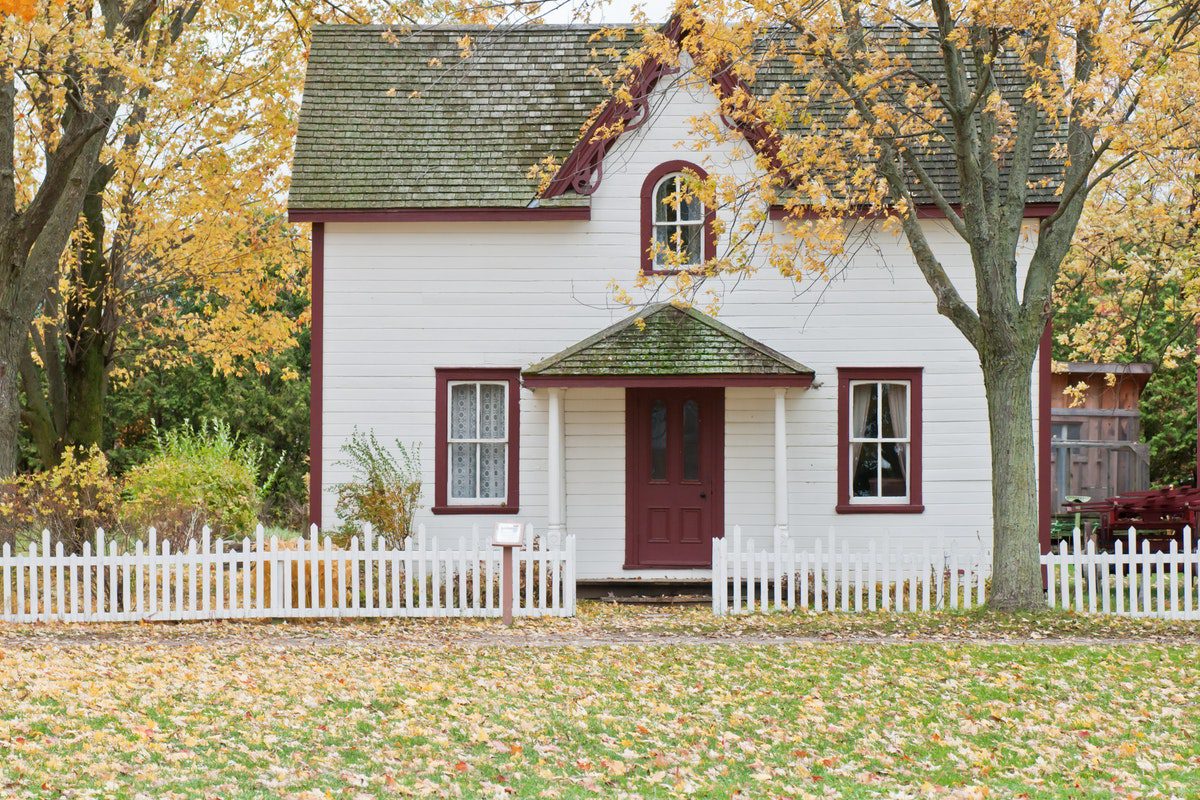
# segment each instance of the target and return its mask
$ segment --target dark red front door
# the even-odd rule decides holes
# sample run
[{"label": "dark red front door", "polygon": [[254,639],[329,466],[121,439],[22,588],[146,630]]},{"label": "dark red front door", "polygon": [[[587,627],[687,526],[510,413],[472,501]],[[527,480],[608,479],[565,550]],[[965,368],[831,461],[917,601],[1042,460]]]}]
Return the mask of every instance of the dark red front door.
[{"label": "dark red front door", "polygon": [[724,390],[719,388],[687,389],[626,389],[627,495],[626,567],[711,567],[712,538],[722,535],[723,504]]}]

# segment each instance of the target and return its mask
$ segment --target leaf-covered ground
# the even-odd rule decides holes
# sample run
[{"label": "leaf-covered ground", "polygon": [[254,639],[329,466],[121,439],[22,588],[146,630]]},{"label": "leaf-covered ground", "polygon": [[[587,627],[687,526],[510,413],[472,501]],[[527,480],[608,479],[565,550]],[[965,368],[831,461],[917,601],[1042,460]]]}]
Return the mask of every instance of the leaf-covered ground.
[{"label": "leaf-covered ground", "polygon": [[1200,787],[1200,626],[1049,616],[824,617],[784,615],[715,621],[706,610],[616,609],[588,605],[577,620],[521,621],[510,636],[493,621],[102,626],[0,626],[0,796],[31,797],[621,797],[1196,797]]}]

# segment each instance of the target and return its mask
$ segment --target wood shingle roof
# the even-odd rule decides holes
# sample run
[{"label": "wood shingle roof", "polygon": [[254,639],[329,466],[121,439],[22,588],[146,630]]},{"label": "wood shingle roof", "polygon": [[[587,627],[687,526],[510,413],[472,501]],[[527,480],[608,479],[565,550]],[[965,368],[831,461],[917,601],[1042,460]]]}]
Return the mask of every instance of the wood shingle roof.
[{"label": "wood shingle roof", "polygon": [[[623,51],[641,44],[633,32],[622,41],[596,38],[600,25],[529,25],[495,29],[478,26],[437,26],[391,36],[383,26],[325,25],[314,28],[295,151],[289,206],[292,211],[464,208],[588,207],[590,198],[572,191],[538,200],[529,168],[551,155],[562,162],[574,147],[593,110],[610,97],[597,73],[613,73],[620,60],[607,49]],[[1060,136],[1045,128],[1037,141],[1031,177],[1045,181],[1030,192],[1028,203],[1053,203],[1057,199],[1054,181],[1062,165],[1052,151]],[[922,162],[952,203],[959,201],[953,155],[945,142],[936,142]],[[786,58],[762,67],[751,90],[764,97],[783,84],[801,82]],[[925,64],[936,75],[937,44],[929,38],[913,35],[898,43],[916,69]],[[845,119],[845,109],[826,102],[811,109],[823,124],[835,127]],[[996,69],[1001,87],[1010,100],[1019,101],[1019,89],[1012,88],[1011,64]],[[470,57],[462,58],[459,41],[466,35],[472,38]],[[918,193],[918,203],[930,199]]]}]

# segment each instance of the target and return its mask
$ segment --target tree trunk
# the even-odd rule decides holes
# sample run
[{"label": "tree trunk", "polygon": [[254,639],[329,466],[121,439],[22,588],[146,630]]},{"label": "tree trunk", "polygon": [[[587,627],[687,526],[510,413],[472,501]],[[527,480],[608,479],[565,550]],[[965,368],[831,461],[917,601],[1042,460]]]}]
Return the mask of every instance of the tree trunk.
[{"label": "tree trunk", "polygon": [[26,356],[28,337],[28,322],[7,312],[7,307],[0,305],[0,477],[11,475],[16,471],[17,448],[16,444],[19,437],[21,417],[21,407],[19,393],[19,369],[22,358]]},{"label": "tree trunk", "polygon": [[82,217],[86,232],[79,238],[79,284],[66,304],[64,376],[66,389],[66,429],[63,433],[63,447],[88,447],[102,443],[104,405],[107,385],[108,333],[104,326],[105,303],[111,292],[109,264],[105,250],[104,192],[113,171],[110,167],[101,167],[93,177],[82,208]]},{"label": "tree trunk", "polygon": [[1032,414],[1032,358],[1016,354],[1002,356],[982,359],[989,418],[992,472],[993,550],[991,606],[1003,610],[1036,610],[1045,606],[1040,565],[1039,523]]}]

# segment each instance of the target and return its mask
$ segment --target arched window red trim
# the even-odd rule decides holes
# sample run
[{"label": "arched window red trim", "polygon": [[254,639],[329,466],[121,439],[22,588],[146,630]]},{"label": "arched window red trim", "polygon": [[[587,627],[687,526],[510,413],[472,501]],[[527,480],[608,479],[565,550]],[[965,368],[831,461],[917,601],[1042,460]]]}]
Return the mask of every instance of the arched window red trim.
[{"label": "arched window red trim", "polygon": [[[709,177],[704,169],[693,163],[681,160],[672,160],[659,165],[650,171],[642,185],[641,196],[641,234],[640,239],[641,269],[644,274],[657,275],[676,274],[678,270],[655,269],[652,256],[654,205],[654,190],[659,181],[665,176],[674,173],[687,171],[693,173],[703,180]],[[707,261],[716,257],[716,240],[714,229],[716,215],[714,209],[706,206],[705,212],[704,229],[703,258]]]}]

